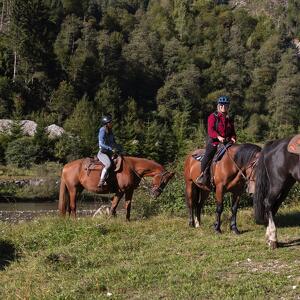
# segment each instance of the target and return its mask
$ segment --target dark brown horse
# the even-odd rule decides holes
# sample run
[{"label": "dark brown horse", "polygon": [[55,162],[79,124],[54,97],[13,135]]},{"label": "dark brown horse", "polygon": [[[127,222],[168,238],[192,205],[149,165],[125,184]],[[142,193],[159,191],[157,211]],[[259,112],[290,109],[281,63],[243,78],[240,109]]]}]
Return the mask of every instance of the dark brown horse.
[{"label": "dark brown horse", "polygon": [[[231,192],[233,196],[232,199],[232,214],[230,226],[232,231],[237,234],[240,233],[237,227],[236,218],[240,196],[244,190],[245,185],[247,185],[247,192],[252,193],[254,192],[254,184],[253,180],[254,176],[254,168],[259,156],[261,149],[259,146],[251,144],[234,144],[226,150],[224,156],[216,163],[212,167],[213,178],[212,182],[216,190],[216,221],[214,225],[215,230],[217,233],[221,233],[221,216],[223,209],[223,197],[225,192]],[[199,149],[188,155],[185,161],[184,171],[185,185],[185,194],[187,206],[189,210],[189,225],[195,227],[199,227],[200,221],[201,210],[205,202],[209,195],[209,192],[201,188],[195,183],[197,178],[200,174],[200,163],[192,156],[195,154],[204,152],[204,149]]]},{"label": "dark brown horse", "polygon": [[115,216],[117,205],[125,193],[125,198],[126,218],[129,222],[130,218],[131,202],[134,190],[138,187],[143,177],[152,177],[151,195],[155,197],[159,196],[170,179],[173,177],[174,173],[166,171],[164,167],[152,160],[127,156],[122,156],[122,163],[118,172],[112,174],[108,180],[108,185],[106,190],[101,190],[97,187],[102,166],[99,165],[96,169],[88,170],[90,159],[88,158],[76,160],[66,164],[63,168],[61,178],[59,201],[59,210],[62,215],[66,214],[67,206],[70,215],[76,217],[76,199],[83,189],[97,193],[115,193],[111,203],[110,213]]},{"label": "dark brown horse", "polygon": [[[297,181],[300,182],[300,153],[299,149],[300,143],[300,135],[294,137],[292,141],[291,137],[283,139],[272,141],[266,144],[262,151],[257,165],[256,176],[257,177],[254,198],[254,209],[256,222],[260,224],[264,223],[268,223],[266,231],[266,243],[273,249],[278,246],[277,239],[277,231],[274,218],[280,206],[287,196],[292,187]],[[298,151],[292,151],[298,148]],[[294,139],[296,143],[292,143]]]}]

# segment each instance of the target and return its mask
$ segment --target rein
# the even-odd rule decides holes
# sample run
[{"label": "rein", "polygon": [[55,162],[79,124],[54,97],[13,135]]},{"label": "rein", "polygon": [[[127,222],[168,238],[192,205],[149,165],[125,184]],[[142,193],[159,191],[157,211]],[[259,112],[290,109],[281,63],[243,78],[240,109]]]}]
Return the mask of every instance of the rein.
[{"label": "rein", "polygon": [[239,167],[236,163],[232,157],[229,153],[227,148],[226,148],[224,144],[223,147],[224,147],[227,154],[236,167],[239,171],[239,172],[242,176],[244,180],[248,183],[249,182],[253,181],[255,180],[248,179],[247,176],[244,175],[244,172],[250,168],[252,168],[249,178],[251,178],[251,176],[257,163],[259,158],[257,158],[250,163],[246,168],[244,171],[240,168]]},{"label": "rein", "polygon": [[[129,168],[139,179],[139,180],[143,182],[145,187],[151,192],[149,193],[153,192],[152,193],[156,191],[162,192],[163,190],[161,187],[164,176],[165,175],[169,172],[167,171],[162,171],[162,172],[155,175],[153,177],[161,175],[160,181],[158,185],[152,186],[146,181],[144,177],[139,175],[133,167],[126,161],[127,164]],[[124,163],[125,161],[125,157],[123,157]]]}]

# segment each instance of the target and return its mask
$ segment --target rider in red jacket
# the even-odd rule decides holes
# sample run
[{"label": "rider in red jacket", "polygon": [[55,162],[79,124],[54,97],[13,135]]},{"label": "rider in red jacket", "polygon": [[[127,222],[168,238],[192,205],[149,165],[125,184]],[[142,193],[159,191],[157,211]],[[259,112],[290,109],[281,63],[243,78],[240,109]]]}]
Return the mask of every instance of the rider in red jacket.
[{"label": "rider in red jacket", "polygon": [[209,175],[210,164],[217,150],[218,143],[225,143],[230,141],[234,143],[236,142],[236,136],[233,119],[229,118],[228,113],[230,101],[227,96],[222,96],[218,98],[217,112],[212,113],[208,118],[208,140],[205,153],[203,158],[201,162],[201,175],[197,178],[196,183],[203,186],[206,190],[210,190],[207,185],[209,179]]}]

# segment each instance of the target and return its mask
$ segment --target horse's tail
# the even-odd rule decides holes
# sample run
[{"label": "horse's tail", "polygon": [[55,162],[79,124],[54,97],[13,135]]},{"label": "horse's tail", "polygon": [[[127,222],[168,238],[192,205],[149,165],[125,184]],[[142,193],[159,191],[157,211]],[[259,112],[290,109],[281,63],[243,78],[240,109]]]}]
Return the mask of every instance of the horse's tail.
[{"label": "horse's tail", "polygon": [[264,224],[266,223],[266,219],[264,201],[269,189],[269,180],[265,163],[264,150],[261,154],[257,164],[255,172],[256,172],[255,188],[254,199],[253,198],[254,204],[254,213],[255,219],[257,224]]},{"label": "horse's tail", "polygon": [[65,182],[63,178],[63,176],[61,176],[60,190],[59,195],[59,203],[58,205],[59,211],[61,215],[65,215],[66,214],[67,202],[67,188]]}]

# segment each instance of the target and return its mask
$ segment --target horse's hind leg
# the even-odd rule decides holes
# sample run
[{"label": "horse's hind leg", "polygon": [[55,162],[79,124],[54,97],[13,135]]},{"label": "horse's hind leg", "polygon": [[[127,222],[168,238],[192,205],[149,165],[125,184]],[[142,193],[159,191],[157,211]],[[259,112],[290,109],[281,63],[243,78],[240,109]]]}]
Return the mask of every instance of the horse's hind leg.
[{"label": "horse's hind leg", "polygon": [[270,248],[273,249],[277,248],[278,243],[277,240],[277,230],[275,225],[273,213],[270,209],[268,212],[268,225],[266,231],[266,241]]},{"label": "horse's hind leg", "polygon": [[240,232],[237,227],[237,223],[236,223],[238,207],[239,203],[240,197],[238,194],[234,193],[232,195],[232,202],[231,211],[232,213],[230,225],[230,229],[236,234],[240,234]]},{"label": "horse's hind leg", "polygon": [[193,211],[193,204],[192,187],[192,181],[186,181],[185,184],[185,196],[186,204],[188,209],[189,215],[189,226],[194,227],[195,227],[195,223]]},{"label": "horse's hind leg", "polygon": [[69,187],[69,199],[70,197],[69,206],[69,215],[75,218],[76,218],[76,197],[77,191],[75,187],[71,187],[70,189]]},{"label": "horse's hind leg", "polygon": [[274,219],[276,213],[280,205],[286,197],[292,186],[293,186],[295,182],[294,180],[292,181],[287,182],[289,183],[285,183],[285,186],[273,188],[273,189],[264,201],[265,203],[265,208],[266,214],[268,217],[268,225],[266,231],[266,241],[270,248],[273,249],[277,248],[278,244],[277,235],[277,230]]},{"label": "horse's hind leg", "polygon": [[[197,194],[194,196],[198,198],[197,201],[194,201],[196,206],[196,215],[195,222],[196,226],[195,227],[199,227],[201,223],[201,213],[205,202],[208,197],[209,193],[209,192],[198,188],[198,187],[195,186],[194,188],[197,190]],[[198,226],[197,225],[198,223]]]},{"label": "horse's hind leg", "polygon": [[192,188],[192,193],[193,211],[194,216],[195,228],[201,227],[200,226],[200,220],[201,208],[199,200],[200,200],[200,191],[198,187],[196,187],[193,183]]}]

